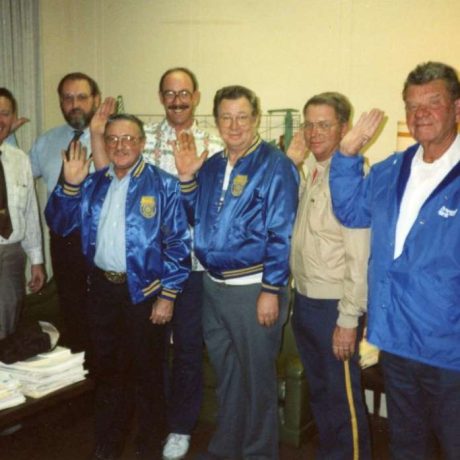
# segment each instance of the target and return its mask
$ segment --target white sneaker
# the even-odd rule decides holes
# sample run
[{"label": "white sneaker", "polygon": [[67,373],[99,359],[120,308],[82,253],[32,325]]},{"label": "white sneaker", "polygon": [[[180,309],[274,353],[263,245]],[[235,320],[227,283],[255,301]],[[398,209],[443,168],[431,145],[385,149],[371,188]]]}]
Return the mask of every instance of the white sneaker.
[{"label": "white sneaker", "polygon": [[163,449],[163,459],[168,460],[176,460],[181,459],[185,456],[188,451],[190,443],[190,435],[180,434],[174,433],[170,433],[167,438],[165,445]]}]

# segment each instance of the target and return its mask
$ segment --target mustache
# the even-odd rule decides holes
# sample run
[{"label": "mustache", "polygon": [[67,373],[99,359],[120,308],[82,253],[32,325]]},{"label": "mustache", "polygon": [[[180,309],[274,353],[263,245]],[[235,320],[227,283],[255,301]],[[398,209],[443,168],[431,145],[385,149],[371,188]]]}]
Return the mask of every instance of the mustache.
[{"label": "mustache", "polygon": [[70,109],[69,114],[80,114],[84,113],[82,109],[78,108],[75,108],[71,110]]},{"label": "mustache", "polygon": [[189,108],[191,106],[187,104],[172,104],[168,106],[168,109],[173,110],[185,110]]}]

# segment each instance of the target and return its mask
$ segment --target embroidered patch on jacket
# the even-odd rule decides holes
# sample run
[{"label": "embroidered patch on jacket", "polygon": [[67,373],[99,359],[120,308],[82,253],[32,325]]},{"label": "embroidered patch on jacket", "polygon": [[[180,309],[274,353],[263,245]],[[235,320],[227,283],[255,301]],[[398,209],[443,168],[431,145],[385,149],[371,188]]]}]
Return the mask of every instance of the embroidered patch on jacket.
[{"label": "embroidered patch on jacket", "polygon": [[457,213],[458,209],[452,210],[454,209],[448,209],[446,206],[442,206],[438,211],[438,215],[445,218],[454,217]]},{"label": "embroidered patch on jacket", "polygon": [[237,175],[234,179],[232,185],[232,190],[231,188],[232,195],[236,197],[241,195],[243,192],[246,185],[248,181],[248,176],[246,175]]},{"label": "embroidered patch on jacket", "polygon": [[156,212],[156,204],[155,197],[151,196],[143,196],[141,197],[140,208],[141,214],[146,218],[152,218],[155,216]]}]

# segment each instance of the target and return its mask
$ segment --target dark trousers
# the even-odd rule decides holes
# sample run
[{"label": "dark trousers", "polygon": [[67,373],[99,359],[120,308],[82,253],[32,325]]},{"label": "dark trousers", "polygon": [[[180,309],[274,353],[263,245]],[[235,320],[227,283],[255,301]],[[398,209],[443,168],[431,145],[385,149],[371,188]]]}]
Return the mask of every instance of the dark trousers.
[{"label": "dark trousers", "polygon": [[371,453],[368,420],[361,387],[361,373],[357,351],[351,359],[344,362],[336,359],[332,351],[332,338],[338,315],[337,300],[313,299],[303,296],[296,292],[292,322],[292,326],[300,356],[304,367],[309,388],[310,406],[318,429],[320,444],[316,459],[331,460],[371,459]]},{"label": "dark trousers", "polygon": [[190,434],[196,424],[200,411],[202,399],[202,364],[203,348],[202,313],[203,271],[194,271],[190,275],[181,294],[179,294],[175,302],[173,318],[171,322],[167,327],[167,342],[168,346],[172,335],[173,340],[172,349],[173,356],[171,369],[167,365],[166,380],[166,392],[168,404],[168,423],[170,432],[184,434]]},{"label": "dark trousers", "polygon": [[[74,352],[87,351],[89,344],[89,338],[86,308],[87,272],[86,262],[81,249],[80,232],[74,232],[66,237],[62,237],[50,231],[50,247],[52,266],[57,289],[60,313],[63,320],[63,326],[61,342],[67,346]],[[87,361],[90,357],[86,355]]]},{"label": "dark trousers", "polygon": [[460,372],[435,367],[388,353],[382,352],[380,357],[384,374],[390,436],[390,451],[392,460],[433,460],[434,439],[438,440],[442,451],[444,460],[460,460]]},{"label": "dark trousers", "polygon": [[14,244],[5,244],[0,245],[0,339],[3,339],[15,332],[19,320],[25,293],[25,279],[24,275],[26,256],[19,242]]},{"label": "dark trousers", "polygon": [[157,455],[160,451],[165,432],[165,406],[163,377],[163,365],[165,334],[165,327],[153,324],[149,319],[155,297],[135,305],[131,303],[127,284],[118,285],[109,283],[100,272],[95,271],[89,277],[88,316],[94,353],[94,374],[96,381],[96,444],[111,442],[114,446],[122,445],[130,421],[135,409],[137,409],[138,427],[137,443],[142,446],[148,443]]}]

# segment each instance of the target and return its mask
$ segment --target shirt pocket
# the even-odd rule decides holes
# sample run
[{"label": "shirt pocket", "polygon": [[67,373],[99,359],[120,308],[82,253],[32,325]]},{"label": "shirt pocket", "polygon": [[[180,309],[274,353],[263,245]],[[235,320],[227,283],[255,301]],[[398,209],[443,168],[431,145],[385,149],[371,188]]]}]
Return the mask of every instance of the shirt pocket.
[{"label": "shirt pocket", "polygon": [[9,200],[8,205],[9,207],[13,207],[19,210],[25,210],[27,204],[28,192],[28,188],[26,184],[18,181],[13,184],[12,193],[8,193]]}]

